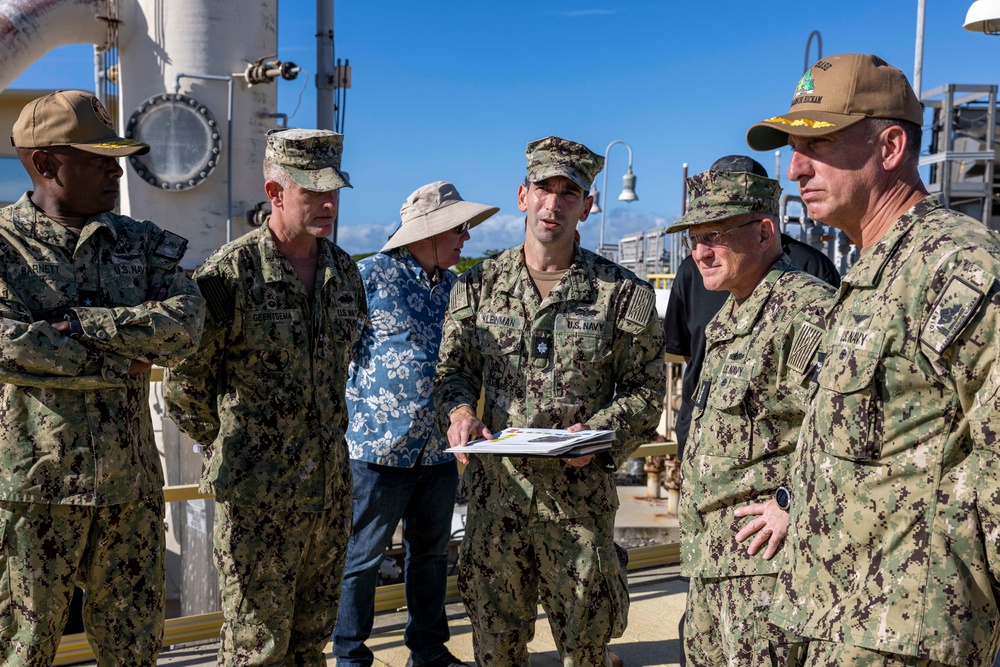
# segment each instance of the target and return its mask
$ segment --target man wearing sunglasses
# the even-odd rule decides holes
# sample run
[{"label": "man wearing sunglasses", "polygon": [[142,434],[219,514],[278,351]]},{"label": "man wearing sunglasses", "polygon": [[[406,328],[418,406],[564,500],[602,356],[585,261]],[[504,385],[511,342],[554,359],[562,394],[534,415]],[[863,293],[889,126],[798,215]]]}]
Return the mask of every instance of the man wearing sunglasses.
[{"label": "man wearing sunglasses", "polygon": [[[661,413],[665,382],[661,331],[652,288],[627,270],[577,245],[576,226],[587,218],[593,200],[587,193],[604,160],[578,142],[550,136],[527,145],[527,175],[518,189],[518,208],[527,215],[525,242],[467,271],[452,290],[434,387],[439,416],[453,447],[512,426],[528,427],[614,430],[617,438],[611,451],[564,460],[478,454],[469,461],[464,480],[470,498],[458,583],[472,624],[477,664],[499,667],[525,666],[539,599],[546,611],[563,664],[603,667],[609,663],[608,640],[624,633],[628,608],[627,582],[612,539],[618,501],[613,474],[640,441],[651,436]],[[485,395],[482,421],[475,415],[481,392]]]},{"label": "man wearing sunglasses", "polygon": [[[834,294],[831,286],[795,268],[783,252],[777,221],[779,182],[754,173],[754,160],[744,157],[728,161],[728,171],[710,170],[688,179],[689,212],[668,228],[668,232],[681,232],[708,290],[730,292],[730,296],[706,330],[705,361],[695,397],[691,435],[683,457],[680,513],[682,572],[691,578],[685,616],[684,645],[687,664],[697,667],[770,665],[772,654],[783,665],[789,642],[782,631],[760,619],[761,610],[766,610],[782,560],[779,555],[788,520],[787,509],[774,499],[779,488],[789,488],[788,467],[805,409],[812,363],[823,328],[822,306]],[[751,505],[755,509],[749,522],[741,517]],[[737,544],[753,537],[746,548]]]},{"label": "man wearing sunglasses", "polygon": [[375,592],[379,570],[397,525],[403,521],[404,573],[408,617],[403,641],[410,651],[409,666],[454,667],[465,665],[445,647],[450,636],[445,610],[446,585],[450,534],[458,476],[454,455],[443,453],[448,444],[437,424],[432,387],[445,311],[456,274],[448,270],[460,260],[463,243],[470,238],[469,230],[495,214],[498,208],[463,200],[453,184],[441,180],[421,187],[408,196],[400,211],[401,223],[380,252],[359,262],[370,314],[354,352],[347,385],[349,424],[347,435],[353,481],[353,524],[344,576],[341,606],[332,642],[338,666],[371,667],[375,656],[365,644],[373,628]]}]

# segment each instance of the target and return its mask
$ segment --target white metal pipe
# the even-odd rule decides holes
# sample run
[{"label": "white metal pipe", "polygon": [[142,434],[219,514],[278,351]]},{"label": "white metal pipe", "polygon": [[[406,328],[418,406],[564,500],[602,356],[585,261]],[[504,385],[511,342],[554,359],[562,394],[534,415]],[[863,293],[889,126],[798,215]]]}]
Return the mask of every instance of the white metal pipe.
[{"label": "white metal pipe", "polygon": [[920,99],[922,90],[922,73],[924,42],[925,22],[926,0],[918,0],[917,5],[917,19],[915,45],[915,54],[913,82],[913,87],[918,99]]},{"label": "white metal pipe", "polygon": [[0,0],[0,89],[4,89],[33,63],[55,47],[75,43],[104,45],[107,37],[107,25],[96,17],[103,11],[104,2],[100,0],[50,0],[42,3],[37,0]]},{"label": "white metal pipe", "polygon": [[317,58],[316,75],[317,97],[317,129],[335,130],[334,41],[334,0],[317,0],[316,5],[317,37]]},{"label": "white metal pipe", "polygon": [[219,81],[224,81],[228,84],[226,157],[227,171],[226,179],[227,197],[226,243],[232,242],[233,226],[232,217],[233,200],[232,189],[232,179],[233,165],[232,160],[233,126],[234,77],[239,75],[222,76],[218,75],[183,73],[176,74],[174,93],[179,93],[181,78],[190,78]]}]

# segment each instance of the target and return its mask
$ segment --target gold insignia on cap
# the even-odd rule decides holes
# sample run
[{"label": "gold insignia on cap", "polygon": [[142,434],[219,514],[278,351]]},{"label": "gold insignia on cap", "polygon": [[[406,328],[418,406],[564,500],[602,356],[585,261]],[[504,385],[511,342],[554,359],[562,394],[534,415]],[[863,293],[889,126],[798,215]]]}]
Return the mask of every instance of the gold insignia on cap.
[{"label": "gold insignia on cap", "polygon": [[813,128],[818,128],[835,127],[835,124],[824,121],[805,119],[799,119],[793,120],[778,116],[766,119],[761,122],[770,123],[777,123],[792,126],[803,126]]},{"label": "gold insignia on cap", "polygon": [[141,142],[127,139],[115,139],[99,142],[89,143],[89,145],[96,148],[100,148],[104,149],[109,148],[114,148],[138,146],[143,145]]}]

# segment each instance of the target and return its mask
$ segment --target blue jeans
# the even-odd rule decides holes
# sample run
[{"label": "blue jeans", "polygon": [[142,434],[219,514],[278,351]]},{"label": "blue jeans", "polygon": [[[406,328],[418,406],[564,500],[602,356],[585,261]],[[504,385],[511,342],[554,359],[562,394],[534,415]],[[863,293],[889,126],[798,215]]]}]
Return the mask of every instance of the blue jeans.
[{"label": "blue jeans", "polygon": [[444,607],[446,591],[448,548],[458,475],[456,461],[430,466],[417,465],[412,468],[397,468],[352,460],[354,520],[348,547],[339,614],[333,636],[334,652],[339,667],[350,665],[370,667],[375,657],[365,644],[372,630],[378,570],[397,525],[402,520],[406,554],[404,566],[405,595],[409,613],[403,640],[416,665],[433,660],[446,652],[445,644],[450,636]]}]

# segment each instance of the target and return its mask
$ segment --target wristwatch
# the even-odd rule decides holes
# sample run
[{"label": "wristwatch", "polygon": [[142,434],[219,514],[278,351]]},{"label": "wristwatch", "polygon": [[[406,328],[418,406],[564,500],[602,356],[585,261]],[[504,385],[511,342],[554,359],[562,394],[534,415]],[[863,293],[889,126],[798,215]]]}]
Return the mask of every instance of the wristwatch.
[{"label": "wristwatch", "polygon": [[64,319],[70,324],[70,331],[68,335],[72,339],[76,340],[80,339],[83,333],[82,326],[79,319],[72,310],[64,315]]},{"label": "wristwatch", "polygon": [[781,486],[777,488],[774,498],[779,508],[780,509],[787,512],[789,510],[791,502],[791,494],[788,488]]}]

